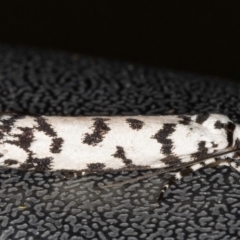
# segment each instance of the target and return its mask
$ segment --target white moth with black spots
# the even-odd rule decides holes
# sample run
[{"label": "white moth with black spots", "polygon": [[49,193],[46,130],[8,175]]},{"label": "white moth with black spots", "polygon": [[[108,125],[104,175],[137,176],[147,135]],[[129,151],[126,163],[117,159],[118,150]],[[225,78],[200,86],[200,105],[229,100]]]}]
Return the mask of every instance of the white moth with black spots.
[{"label": "white moth with black spots", "polygon": [[176,116],[141,116],[127,117],[123,116],[105,117],[70,117],[36,116],[4,113],[0,115],[0,166],[35,171],[60,171],[91,172],[89,173],[120,170],[159,169],[159,173],[170,172],[174,175],[171,180],[178,179],[190,172],[209,165],[226,164],[240,170],[235,160],[240,157],[240,125],[234,124],[228,117],[217,114],[184,115]]}]

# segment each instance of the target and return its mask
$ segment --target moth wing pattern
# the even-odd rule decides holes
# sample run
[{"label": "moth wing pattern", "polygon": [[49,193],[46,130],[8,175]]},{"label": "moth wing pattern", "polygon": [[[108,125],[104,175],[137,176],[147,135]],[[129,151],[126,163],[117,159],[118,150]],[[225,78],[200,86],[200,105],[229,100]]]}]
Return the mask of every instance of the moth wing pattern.
[{"label": "moth wing pattern", "polygon": [[[60,170],[65,171],[70,170],[86,172],[97,172],[126,170],[151,169],[157,168],[163,171],[174,171],[181,168],[186,164],[193,165],[205,159],[221,153],[233,147],[238,141],[239,129],[228,117],[217,114],[208,114],[169,116],[145,116],[123,117],[60,117],[38,116],[28,116],[21,114],[2,114],[0,117],[0,163],[4,166],[36,171],[51,171]],[[234,154],[229,154],[228,157],[234,157]]]}]

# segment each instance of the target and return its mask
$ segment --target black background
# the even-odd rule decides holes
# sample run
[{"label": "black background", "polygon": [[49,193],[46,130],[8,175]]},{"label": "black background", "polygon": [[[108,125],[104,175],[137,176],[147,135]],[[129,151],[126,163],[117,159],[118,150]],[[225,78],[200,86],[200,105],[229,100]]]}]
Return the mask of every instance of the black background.
[{"label": "black background", "polygon": [[23,0],[19,1],[0,1],[0,43],[23,45],[50,49],[65,50],[82,54],[129,61],[164,68],[210,75],[237,80],[240,80],[240,39],[239,30],[240,22],[239,5],[237,1],[147,1],[136,0],[108,1],[104,0],[96,1],[28,1]]}]

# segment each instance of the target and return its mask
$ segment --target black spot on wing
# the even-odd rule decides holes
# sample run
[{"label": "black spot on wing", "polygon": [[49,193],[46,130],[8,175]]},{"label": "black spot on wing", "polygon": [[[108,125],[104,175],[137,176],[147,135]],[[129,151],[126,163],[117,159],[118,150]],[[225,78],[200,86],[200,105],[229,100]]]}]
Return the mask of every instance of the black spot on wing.
[{"label": "black spot on wing", "polygon": [[112,156],[116,157],[114,158],[118,158],[122,159],[124,164],[128,167],[133,167],[134,165],[132,164],[132,160],[126,158],[125,152],[123,148],[124,147],[118,146],[116,146],[117,150]]},{"label": "black spot on wing", "polygon": [[62,138],[53,138],[52,140],[52,144],[50,146],[50,151],[53,153],[60,153],[61,151],[62,145],[64,141]]},{"label": "black spot on wing", "polygon": [[225,126],[226,133],[227,135],[228,147],[232,146],[233,144],[233,134],[236,126],[232,122],[228,122]]},{"label": "black spot on wing", "polygon": [[165,163],[166,165],[171,166],[177,165],[181,163],[181,159],[179,157],[171,155],[170,155],[166,157],[162,159],[161,158],[161,162]]},{"label": "black spot on wing", "polygon": [[4,161],[4,165],[9,166],[13,165],[18,164],[18,161],[16,160],[11,159],[7,159]]},{"label": "black spot on wing", "polygon": [[107,166],[103,163],[90,163],[92,164],[87,164],[87,166],[90,171],[98,170],[102,170]]},{"label": "black spot on wing", "polygon": [[47,157],[45,158],[40,158],[42,159],[35,158],[34,160],[35,164],[36,162],[35,171],[44,171],[51,170],[51,166],[50,168],[52,160],[52,158],[51,157]]},{"label": "black spot on wing", "polygon": [[36,117],[35,120],[37,122],[38,126],[35,128],[39,131],[42,131],[47,135],[51,137],[56,137],[57,135],[55,131],[53,130],[52,126],[48,123],[47,122],[43,117]]},{"label": "black spot on wing", "polygon": [[195,153],[191,154],[191,157],[195,160],[199,159],[204,158],[208,155],[207,152],[208,154],[208,149],[209,148],[205,147],[206,143],[205,141],[200,141],[198,144],[198,151]]},{"label": "black spot on wing", "polygon": [[173,145],[173,141],[170,139],[167,138],[175,131],[176,125],[177,124],[171,124],[167,123],[163,125],[163,128],[158,131],[152,138],[157,140],[158,142],[162,144],[161,151],[162,153],[166,155],[170,155],[172,152]]},{"label": "black spot on wing", "polygon": [[218,129],[225,129],[227,137],[228,145],[228,147],[231,147],[233,144],[233,135],[236,125],[234,123],[230,122],[229,122],[226,124],[222,123],[221,121],[217,120],[214,125],[215,128]]},{"label": "black spot on wing", "polygon": [[217,120],[214,125],[215,129],[220,129],[224,128],[224,125],[221,121]]},{"label": "black spot on wing", "polygon": [[[39,131],[43,131],[47,136],[53,137],[51,146],[50,150],[54,153],[57,153],[61,151],[61,147],[63,140],[60,138],[56,138],[57,134],[50,125],[46,121],[43,117],[36,117],[33,119],[37,122],[38,126],[30,128],[28,127],[17,127],[22,132],[19,134],[12,134],[11,136],[15,138],[14,140],[8,140],[4,142],[6,143],[13,144],[23,149],[29,155],[26,161],[20,165],[20,168],[28,170],[29,169],[38,171],[42,171],[51,170],[51,164],[52,158],[32,158],[33,154],[30,148],[31,144],[34,140],[34,129]],[[0,123],[0,138],[4,136],[5,134],[9,134],[14,126],[15,121],[19,119],[23,119],[27,116],[13,114],[9,119],[1,120]],[[12,159],[6,160],[5,164],[9,165],[14,164]]]},{"label": "black spot on wing", "polygon": [[184,125],[189,125],[192,120],[191,119],[189,116],[179,115],[178,118],[182,119],[177,122]]},{"label": "black spot on wing", "polygon": [[105,135],[111,130],[105,122],[109,120],[110,119],[97,118],[93,118],[94,122],[92,128],[93,128],[93,132],[91,134],[87,133],[86,132],[85,136],[83,140],[83,143],[90,145],[95,146],[99,143],[103,141]]},{"label": "black spot on wing", "polygon": [[[0,120],[0,139],[3,139],[4,135],[9,133],[12,129],[13,128],[16,121],[20,119],[22,119],[26,116],[23,115],[11,114],[11,117],[7,119],[4,119]],[[0,116],[4,115],[5,114],[1,114]],[[8,113],[7,115],[9,115]]]},{"label": "black spot on wing", "polygon": [[210,114],[208,113],[202,113],[198,115],[197,115],[196,119],[196,123],[201,124],[203,123],[209,118]]},{"label": "black spot on wing", "polygon": [[20,169],[28,170],[41,171],[39,172],[47,171],[51,170],[52,160],[52,158],[51,157],[41,158],[36,158],[32,157],[32,153],[31,152],[28,156],[28,158],[25,162],[20,165]]},{"label": "black spot on wing", "polygon": [[23,132],[20,134],[13,134],[12,136],[16,137],[18,139],[16,140],[9,140],[5,141],[6,143],[13,144],[17,146],[18,146],[23,149],[27,152],[29,152],[29,148],[34,139],[33,134],[33,129],[28,127],[19,127],[17,128]]},{"label": "black spot on wing", "polygon": [[57,135],[55,131],[53,129],[51,125],[52,124],[47,123],[47,121],[42,117],[36,117],[35,120],[37,122],[38,126],[35,128],[39,131],[42,131],[47,135],[51,137],[56,137]]},{"label": "black spot on wing", "polygon": [[126,121],[132,129],[137,130],[139,130],[143,127],[144,123],[144,122],[137,119],[129,118],[127,118]]},{"label": "black spot on wing", "polygon": [[39,124],[38,125],[36,128],[38,131],[42,131],[47,135],[51,137],[52,137],[52,142],[50,146],[50,151],[53,153],[60,153],[61,151],[62,143],[64,142],[62,138],[61,137],[57,137],[57,134],[52,127],[51,124],[47,123],[47,121],[42,117],[36,117],[35,121]]},{"label": "black spot on wing", "polygon": [[211,142],[212,146],[212,148],[217,148],[218,146],[219,145],[213,142]]}]

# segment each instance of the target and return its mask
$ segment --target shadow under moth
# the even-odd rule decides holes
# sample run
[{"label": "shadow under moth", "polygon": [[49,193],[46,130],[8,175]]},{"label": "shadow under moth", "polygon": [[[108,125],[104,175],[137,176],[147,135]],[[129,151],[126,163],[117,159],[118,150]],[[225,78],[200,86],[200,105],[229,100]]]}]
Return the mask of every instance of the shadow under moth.
[{"label": "shadow under moth", "polygon": [[[130,171],[136,170],[159,169],[155,173],[136,178],[137,180],[168,172],[173,175],[160,192],[161,197],[171,182],[185,175],[202,167],[212,167],[218,165],[229,165],[240,172],[240,167],[235,160],[240,158],[240,125],[234,124],[228,117],[217,114],[210,114],[163,116],[143,116],[79,117],[36,116],[13,113],[1,113],[0,118],[0,166],[33,171],[72,171],[84,173],[119,171],[125,170]],[[133,179],[122,183],[137,181]]]}]

